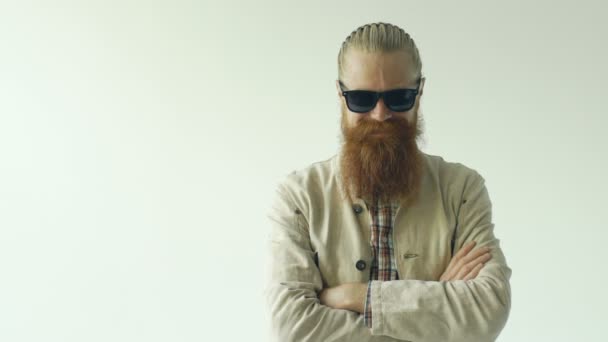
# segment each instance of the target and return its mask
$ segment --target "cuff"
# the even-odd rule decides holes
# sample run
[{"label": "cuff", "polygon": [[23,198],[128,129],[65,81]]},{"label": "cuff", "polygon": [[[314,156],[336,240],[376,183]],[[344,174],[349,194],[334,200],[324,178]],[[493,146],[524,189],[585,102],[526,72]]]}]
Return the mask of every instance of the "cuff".
[{"label": "cuff", "polygon": [[[382,286],[385,281],[374,281],[369,283],[368,290],[370,302],[370,327],[372,335],[384,335],[384,321],[382,303],[383,305],[382,296]],[[374,312],[373,317],[373,325],[371,324],[372,320],[371,321],[372,316],[371,314],[372,310]]]},{"label": "cuff", "polygon": [[366,297],[364,309],[364,322],[367,327],[371,329],[372,327],[372,316],[371,295],[371,288],[372,280],[369,280],[366,295]]}]

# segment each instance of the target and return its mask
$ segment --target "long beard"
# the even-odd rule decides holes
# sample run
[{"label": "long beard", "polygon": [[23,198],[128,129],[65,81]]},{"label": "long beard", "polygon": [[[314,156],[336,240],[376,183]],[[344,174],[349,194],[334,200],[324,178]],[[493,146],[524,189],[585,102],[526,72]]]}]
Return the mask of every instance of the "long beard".
[{"label": "long beard", "polygon": [[383,122],[371,119],[360,119],[354,127],[347,127],[344,114],[341,124],[343,138],[342,155],[340,159],[342,180],[348,199],[352,202],[353,196],[372,201],[387,201],[400,200],[402,204],[410,204],[417,196],[421,181],[424,161],[417,145],[417,139],[423,132],[417,116],[414,124],[409,124],[405,118],[399,117],[393,117]]}]

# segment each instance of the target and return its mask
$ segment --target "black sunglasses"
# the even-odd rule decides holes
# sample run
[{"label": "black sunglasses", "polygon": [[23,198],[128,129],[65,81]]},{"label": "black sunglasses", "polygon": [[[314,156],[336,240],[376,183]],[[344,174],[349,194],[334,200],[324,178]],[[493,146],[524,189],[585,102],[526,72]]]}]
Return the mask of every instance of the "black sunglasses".
[{"label": "black sunglasses", "polygon": [[339,82],[340,88],[350,111],[358,113],[365,113],[371,111],[376,105],[379,99],[383,98],[385,104],[391,111],[398,112],[404,112],[409,110],[414,106],[417,94],[419,93],[419,89],[421,78],[418,78],[416,89],[409,89],[405,88],[388,90],[383,92],[377,92],[366,90],[344,90],[345,87],[341,80]]}]

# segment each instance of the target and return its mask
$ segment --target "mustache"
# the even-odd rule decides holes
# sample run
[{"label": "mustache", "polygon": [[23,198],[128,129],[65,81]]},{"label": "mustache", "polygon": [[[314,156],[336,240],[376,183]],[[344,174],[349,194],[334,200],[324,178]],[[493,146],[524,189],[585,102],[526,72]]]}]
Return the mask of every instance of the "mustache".
[{"label": "mustache", "polygon": [[398,137],[396,136],[405,137],[411,137],[415,132],[415,127],[409,123],[407,119],[403,117],[392,117],[384,121],[380,121],[369,118],[363,118],[358,121],[354,127],[349,128],[347,134],[349,140],[362,142],[363,141],[374,135],[380,135]]}]

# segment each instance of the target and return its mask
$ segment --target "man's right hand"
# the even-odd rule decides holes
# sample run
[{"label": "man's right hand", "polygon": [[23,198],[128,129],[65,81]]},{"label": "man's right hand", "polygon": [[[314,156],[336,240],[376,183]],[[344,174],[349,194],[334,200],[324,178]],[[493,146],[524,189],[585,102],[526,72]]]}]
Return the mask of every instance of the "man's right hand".
[{"label": "man's right hand", "polygon": [[439,281],[464,280],[469,280],[476,277],[483,266],[491,257],[490,250],[488,247],[478,248],[472,251],[472,250],[475,245],[475,241],[471,241],[457,252],[450,262],[447,268],[440,277]]}]

